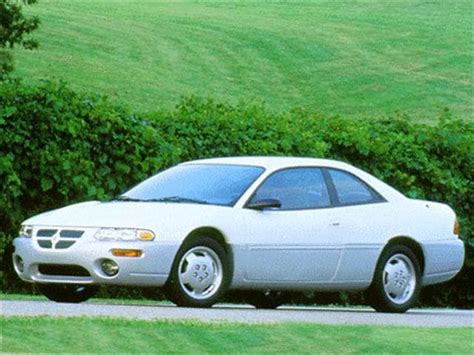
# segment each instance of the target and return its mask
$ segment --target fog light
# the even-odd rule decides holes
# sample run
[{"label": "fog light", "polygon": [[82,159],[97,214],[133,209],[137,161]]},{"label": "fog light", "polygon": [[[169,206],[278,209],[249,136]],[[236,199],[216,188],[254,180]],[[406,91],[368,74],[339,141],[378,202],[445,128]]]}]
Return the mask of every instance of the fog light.
[{"label": "fog light", "polygon": [[118,273],[119,269],[119,268],[118,264],[115,261],[107,259],[103,261],[102,260],[101,266],[104,273],[109,276],[114,276]]},{"label": "fog light", "polygon": [[15,259],[15,263],[17,270],[21,273],[23,273],[24,269],[24,263],[23,259],[19,256],[16,256]]}]

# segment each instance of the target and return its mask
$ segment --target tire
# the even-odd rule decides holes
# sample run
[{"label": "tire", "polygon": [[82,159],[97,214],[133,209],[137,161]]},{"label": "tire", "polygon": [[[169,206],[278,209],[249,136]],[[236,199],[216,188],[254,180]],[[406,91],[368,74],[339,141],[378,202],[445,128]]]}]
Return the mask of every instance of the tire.
[{"label": "tire", "polygon": [[230,264],[224,248],[218,242],[211,238],[203,236],[200,236],[182,245],[175,258],[170,275],[164,290],[169,299],[177,305],[185,307],[210,307],[217,302],[226,290],[230,282]]},{"label": "tire", "polygon": [[421,271],[419,262],[417,258],[410,248],[402,245],[393,245],[386,248],[383,252],[377,264],[372,284],[366,294],[369,304],[376,310],[380,312],[397,313],[401,313],[405,312],[415,304],[419,295],[421,286]]},{"label": "tire", "polygon": [[42,294],[50,300],[61,303],[80,303],[86,301],[97,293],[99,287],[90,285],[81,285],[59,284],[40,284],[39,288]]},{"label": "tire", "polygon": [[258,309],[274,309],[283,304],[284,300],[280,292],[270,291],[265,292],[252,292],[247,298],[247,302],[253,306]]}]

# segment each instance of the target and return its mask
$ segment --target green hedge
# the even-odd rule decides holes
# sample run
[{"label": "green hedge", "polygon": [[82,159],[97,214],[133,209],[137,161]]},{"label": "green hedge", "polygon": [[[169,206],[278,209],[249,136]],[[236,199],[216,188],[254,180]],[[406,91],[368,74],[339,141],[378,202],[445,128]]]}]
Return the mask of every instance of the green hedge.
[{"label": "green hedge", "polygon": [[[26,218],[42,211],[87,199],[103,199],[117,194],[150,174],[175,162],[173,147],[166,143],[154,127],[122,107],[113,105],[104,97],[74,93],[62,83],[47,83],[40,87],[29,87],[16,82],[0,83],[0,182],[0,250],[4,251],[18,229],[19,223]],[[18,282],[12,277],[8,257],[4,261],[3,269],[10,270],[3,281],[4,288],[11,288]]]},{"label": "green hedge", "polygon": [[[238,155],[285,155],[323,157],[347,161],[370,172],[412,197],[442,201],[450,204],[459,215],[462,227],[462,236],[471,251],[474,244],[474,225],[471,216],[474,186],[474,124],[453,119],[448,111],[443,111],[435,125],[422,125],[401,114],[385,118],[357,120],[340,117],[326,117],[299,110],[288,112],[274,112],[261,104],[245,104],[233,105],[192,97],[184,99],[172,110],[159,112],[138,117],[122,107],[113,105],[104,97],[75,93],[63,84],[47,83],[39,87],[30,87],[14,82],[0,84],[0,222],[2,234],[0,249],[4,249],[15,234],[21,220],[40,211],[87,199],[104,199],[116,194],[158,170],[184,160],[208,157]],[[474,259],[471,253],[464,271],[459,277],[444,286],[438,286],[435,292],[426,292],[423,298],[426,304],[472,307],[474,299],[469,273]],[[13,289],[19,288],[20,282],[10,273],[8,251],[5,255],[3,287]],[[321,295],[308,295],[298,302],[325,302]],[[341,302],[348,302],[360,296],[345,295],[336,297]],[[325,300],[335,300],[333,294]]]}]

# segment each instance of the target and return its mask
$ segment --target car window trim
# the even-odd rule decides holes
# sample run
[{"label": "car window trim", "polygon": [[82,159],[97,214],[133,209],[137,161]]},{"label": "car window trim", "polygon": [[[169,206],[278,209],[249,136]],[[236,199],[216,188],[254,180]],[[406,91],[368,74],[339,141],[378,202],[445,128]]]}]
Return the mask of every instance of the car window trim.
[{"label": "car window trim", "polygon": [[321,168],[328,190],[330,198],[331,206],[333,207],[337,207],[341,204],[339,204],[339,200],[337,195],[337,191],[328,171],[326,168]]}]

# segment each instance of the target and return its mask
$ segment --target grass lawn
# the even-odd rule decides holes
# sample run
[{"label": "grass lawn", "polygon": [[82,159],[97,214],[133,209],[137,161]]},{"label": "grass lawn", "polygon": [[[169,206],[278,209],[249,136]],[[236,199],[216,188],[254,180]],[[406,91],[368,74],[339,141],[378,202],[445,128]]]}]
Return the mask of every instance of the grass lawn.
[{"label": "grass lawn", "polygon": [[199,353],[217,352],[222,353],[251,352],[255,353],[270,352],[312,353],[317,352],[343,353],[360,352],[410,353],[414,352],[437,353],[441,352],[458,354],[463,353],[471,353],[473,349],[473,337],[472,328],[421,328],[366,326],[337,326],[309,324],[286,323],[270,325],[259,325],[190,321],[148,321],[94,318],[51,318],[47,317],[27,318],[14,317],[10,318],[1,317],[0,324],[2,339],[1,352],[106,352],[110,353],[129,352],[176,352]]},{"label": "grass lawn", "polygon": [[420,121],[432,121],[442,107],[449,107],[458,117],[473,120],[473,2],[469,0],[358,1],[354,0],[270,3],[230,2],[198,3],[194,2],[96,1],[42,0],[26,12],[40,16],[42,24],[35,36],[41,44],[37,51],[15,50],[17,73],[32,83],[46,77],[63,79],[72,83],[75,88],[103,93],[128,102],[136,111],[152,111],[173,106],[182,95],[196,94],[230,101],[262,99],[277,110],[298,106],[328,114],[341,114],[355,117],[381,115],[399,110],[410,114]]}]

